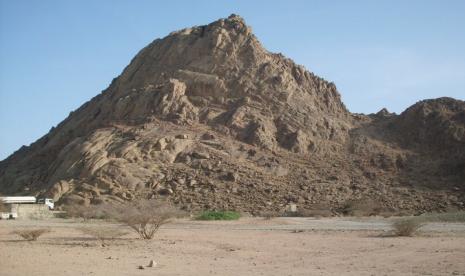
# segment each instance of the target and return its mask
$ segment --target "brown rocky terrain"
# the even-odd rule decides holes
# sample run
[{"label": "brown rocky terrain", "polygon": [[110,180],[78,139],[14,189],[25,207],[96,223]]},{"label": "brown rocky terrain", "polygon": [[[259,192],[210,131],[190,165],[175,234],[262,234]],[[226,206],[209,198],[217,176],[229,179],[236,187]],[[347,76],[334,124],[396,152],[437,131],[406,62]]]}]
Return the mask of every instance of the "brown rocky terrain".
[{"label": "brown rocky terrain", "polygon": [[442,98],[418,102],[399,115],[384,110],[371,115],[353,114],[346,109],[334,84],[316,76],[282,55],[271,53],[264,49],[240,16],[232,15],[207,25],[180,30],[153,42],[139,52],[118,78],[114,79],[108,88],[75,111],[55,128],[30,146],[25,146],[0,163],[0,192],[4,194],[39,194],[53,197],[60,204],[96,204],[108,201],[134,200],[141,197],[166,198],[186,210],[213,209],[234,209],[257,214],[264,211],[282,211],[291,201],[303,210],[325,205],[335,213],[341,212],[349,201],[374,201],[387,210],[413,213],[465,208],[465,102],[449,98]]}]

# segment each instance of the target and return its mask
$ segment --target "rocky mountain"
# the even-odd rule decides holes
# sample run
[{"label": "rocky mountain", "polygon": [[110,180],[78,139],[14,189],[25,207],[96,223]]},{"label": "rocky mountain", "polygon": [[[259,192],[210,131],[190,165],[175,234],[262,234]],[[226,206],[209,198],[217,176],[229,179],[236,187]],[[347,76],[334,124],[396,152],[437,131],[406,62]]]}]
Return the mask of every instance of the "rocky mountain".
[{"label": "rocky mountain", "polygon": [[141,50],[120,75],[100,94],[73,112],[55,128],[30,146],[25,146],[0,163],[0,192],[4,194],[39,194],[53,197],[60,204],[97,204],[108,201],[122,201],[140,198],[166,198],[186,210],[213,209],[230,209],[246,211],[256,214],[265,211],[281,211],[291,202],[296,203],[299,209],[310,209],[323,204],[338,214],[349,201],[375,201],[388,210],[415,212],[465,208],[465,102],[448,98],[421,101],[399,115],[383,110],[374,115],[351,114],[343,104],[335,85],[313,74],[284,56],[266,51],[240,16],[233,15],[207,25],[189,28],[174,32],[162,39],[157,39]]}]

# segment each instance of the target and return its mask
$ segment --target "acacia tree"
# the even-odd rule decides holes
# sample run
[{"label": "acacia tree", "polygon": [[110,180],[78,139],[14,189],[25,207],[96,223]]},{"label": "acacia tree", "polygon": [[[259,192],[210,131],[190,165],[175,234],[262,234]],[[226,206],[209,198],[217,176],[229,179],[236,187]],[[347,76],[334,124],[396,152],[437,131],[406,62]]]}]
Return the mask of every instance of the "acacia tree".
[{"label": "acacia tree", "polygon": [[167,223],[172,219],[181,215],[180,211],[167,203],[154,200],[140,199],[142,200],[136,200],[128,203],[108,206],[106,206],[105,211],[108,215],[108,217],[115,219],[115,220],[128,226],[136,232],[143,239],[152,239],[158,230],[162,225]]}]

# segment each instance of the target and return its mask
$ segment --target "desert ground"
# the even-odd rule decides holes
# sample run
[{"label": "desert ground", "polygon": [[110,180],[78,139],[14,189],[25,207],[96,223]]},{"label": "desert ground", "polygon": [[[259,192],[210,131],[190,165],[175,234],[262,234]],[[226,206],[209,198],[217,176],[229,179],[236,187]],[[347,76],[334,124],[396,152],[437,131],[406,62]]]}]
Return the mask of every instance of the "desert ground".
[{"label": "desert ground", "polygon": [[[177,220],[163,226],[153,240],[141,240],[127,228],[128,234],[111,242],[103,248],[98,241],[77,230],[84,226],[127,229],[125,226],[97,220],[84,222],[80,220],[63,219],[0,221],[0,275],[101,275],[465,275],[465,223],[431,223],[422,228],[421,232],[413,237],[393,237],[389,235],[390,229],[389,220],[380,218],[275,218],[268,220],[260,218],[243,218],[238,221],[197,221],[186,219]],[[34,242],[23,241],[11,232],[18,228],[45,228],[52,230]],[[147,267],[151,259],[158,264],[154,267]]]}]

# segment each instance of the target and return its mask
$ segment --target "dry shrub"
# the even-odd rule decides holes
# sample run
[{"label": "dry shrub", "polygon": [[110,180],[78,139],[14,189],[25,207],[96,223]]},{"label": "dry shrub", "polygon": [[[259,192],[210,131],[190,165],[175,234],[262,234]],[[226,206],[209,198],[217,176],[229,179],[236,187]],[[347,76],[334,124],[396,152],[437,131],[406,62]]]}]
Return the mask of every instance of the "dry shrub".
[{"label": "dry shrub", "polygon": [[421,217],[424,221],[437,222],[456,222],[460,223],[461,222],[465,222],[465,211],[448,211],[450,212],[438,213],[428,213],[421,215]]},{"label": "dry shrub", "polygon": [[404,236],[409,237],[414,235],[424,224],[419,219],[411,218],[403,218],[405,219],[401,219],[395,220],[392,224],[393,229],[395,237],[396,236]]},{"label": "dry shrub", "polygon": [[80,205],[74,204],[76,205],[70,205],[63,207],[66,212],[67,217],[77,218],[81,218],[85,220],[94,219],[102,219],[107,218],[106,215],[106,210],[107,206],[102,204],[100,205],[94,205],[88,206]]},{"label": "dry shrub", "polygon": [[363,199],[359,200],[350,200],[346,202],[343,206],[341,211],[344,215],[353,216],[368,216],[379,215],[382,211],[383,213],[383,207],[376,201],[368,199]]},{"label": "dry shrub", "polygon": [[16,230],[11,233],[18,235],[25,240],[30,241],[35,241],[42,235],[51,231],[48,229],[19,229],[21,230]]},{"label": "dry shrub", "polygon": [[138,200],[128,203],[115,205],[105,208],[105,211],[109,217],[128,226],[136,232],[137,232],[142,239],[152,239],[160,227],[160,226],[169,222],[173,218],[181,216],[181,212],[165,202],[161,202],[154,200]]},{"label": "dry shrub", "polygon": [[378,215],[384,218],[389,218],[395,216],[402,216],[402,214],[398,212],[390,211],[383,211],[378,214]]},{"label": "dry shrub", "polygon": [[329,205],[324,203],[317,203],[310,206],[310,209],[306,210],[302,210],[302,216],[307,217],[317,217],[315,218],[324,217],[329,217],[333,216],[333,214]]},{"label": "dry shrub", "polygon": [[326,217],[330,217],[333,215],[331,211],[330,210],[318,209],[312,210],[314,209],[300,209],[295,212],[285,212],[284,211],[283,216],[288,217],[312,217],[317,218]]},{"label": "dry shrub", "polygon": [[123,230],[113,228],[105,227],[106,228],[100,227],[81,227],[83,228],[78,228],[82,233],[93,237],[99,241],[102,247],[109,245],[107,241],[116,239],[127,234],[127,232],[121,231]]},{"label": "dry shrub", "polygon": [[[7,205],[8,204],[5,204],[1,199],[0,202],[0,212],[5,212],[9,211],[9,209]],[[2,194],[0,194],[0,196],[1,198]]]},{"label": "dry shrub", "polygon": [[4,212],[8,211],[7,205],[1,201],[0,202],[0,212]]},{"label": "dry shrub", "polygon": [[263,211],[265,212],[261,212],[260,215],[260,216],[264,218],[262,219],[269,220],[270,220],[274,218],[279,216],[279,213],[274,211]]}]

